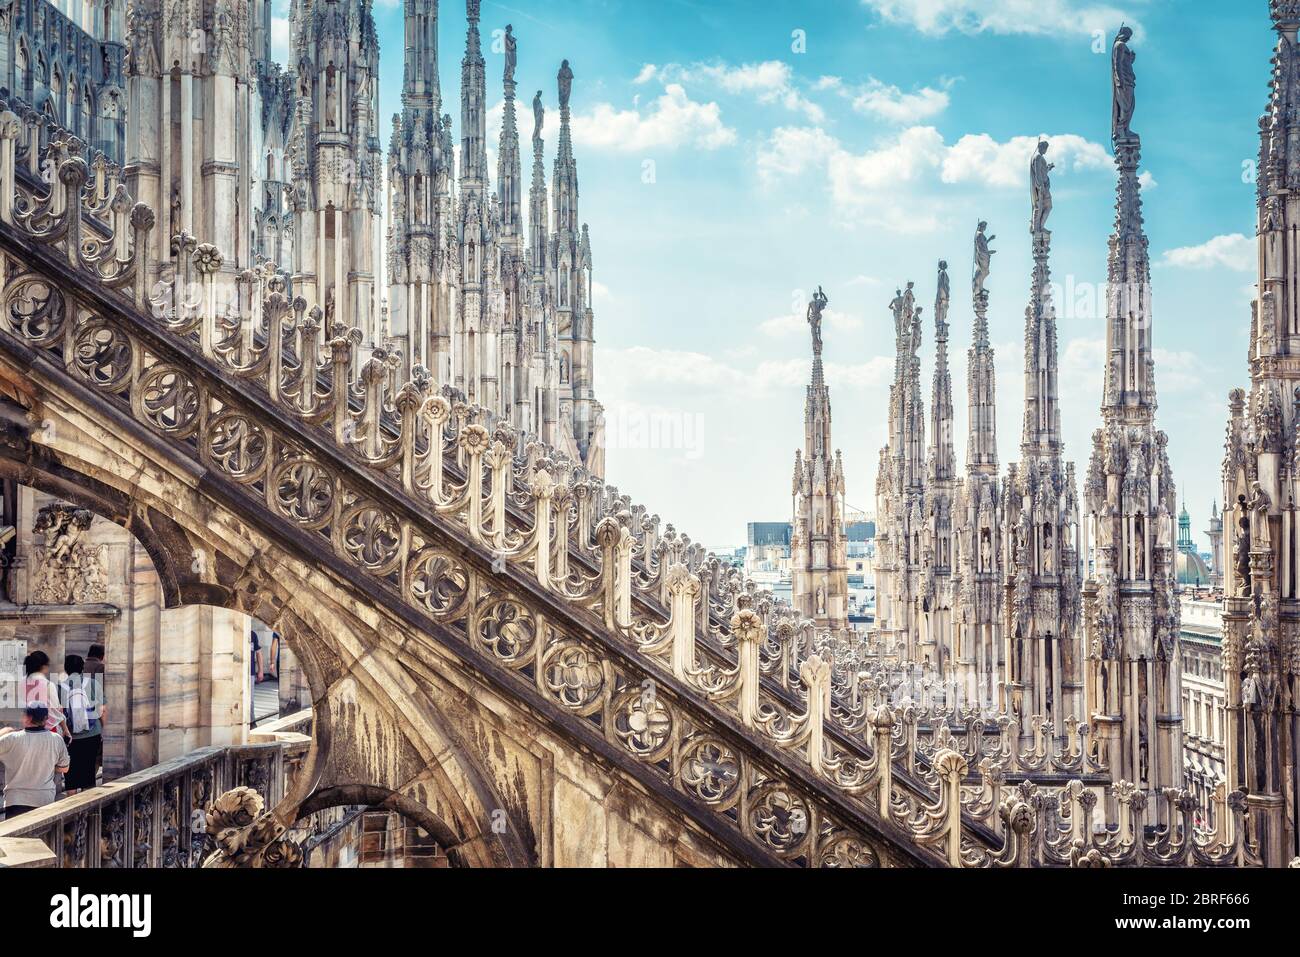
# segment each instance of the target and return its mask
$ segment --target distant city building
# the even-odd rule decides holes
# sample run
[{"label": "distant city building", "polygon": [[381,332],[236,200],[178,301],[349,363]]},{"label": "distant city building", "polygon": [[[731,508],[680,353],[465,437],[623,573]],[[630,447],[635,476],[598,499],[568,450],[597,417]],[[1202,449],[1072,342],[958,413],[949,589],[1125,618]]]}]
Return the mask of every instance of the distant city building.
[{"label": "distant city building", "polygon": [[1211,568],[1197,550],[1191,534],[1191,520],[1185,504],[1179,515],[1179,530],[1177,543],[1176,572],[1177,583],[1181,586],[1212,587],[1215,578]]},{"label": "distant city building", "polygon": [[1215,789],[1226,780],[1226,752],[1227,698],[1222,663],[1222,607],[1218,601],[1182,600],[1181,607],[1183,749],[1184,783],[1196,799],[1203,824],[1212,825],[1210,817]]}]

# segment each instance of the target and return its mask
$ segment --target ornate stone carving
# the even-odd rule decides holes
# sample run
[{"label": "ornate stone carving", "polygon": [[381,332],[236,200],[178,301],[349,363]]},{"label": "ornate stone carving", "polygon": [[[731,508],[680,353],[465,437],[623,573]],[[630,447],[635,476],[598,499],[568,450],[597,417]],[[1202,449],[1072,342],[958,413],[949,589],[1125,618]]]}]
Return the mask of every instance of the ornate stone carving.
[{"label": "ornate stone carving", "polygon": [[104,545],[91,543],[86,536],[95,518],[91,512],[63,503],[53,503],[38,511],[33,532],[44,537],[44,544],[36,548],[36,571],[33,582],[31,601],[35,604],[78,604],[102,602],[106,600]]},{"label": "ornate stone carving", "polygon": [[207,833],[217,847],[203,862],[203,868],[294,868],[304,866],[303,849],[295,842],[284,837],[288,829],[270,813],[265,811],[262,796],[250,787],[237,787],[219,796],[205,816]]}]

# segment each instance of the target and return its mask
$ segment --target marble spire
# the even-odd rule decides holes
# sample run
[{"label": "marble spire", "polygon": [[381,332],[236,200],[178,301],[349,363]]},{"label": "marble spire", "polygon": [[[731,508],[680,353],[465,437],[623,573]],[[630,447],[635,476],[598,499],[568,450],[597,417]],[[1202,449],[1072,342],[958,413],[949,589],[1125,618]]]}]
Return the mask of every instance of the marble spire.
[{"label": "marble spire", "polygon": [[462,144],[460,161],[462,190],[469,188],[486,189],[488,178],[486,130],[486,64],[482,53],[479,25],[479,0],[467,0],[467,26],[466,49],[462,64],[461,117]]},{"label": "marble spire", "polygon": [[895,375],[890,394],[888,443],[881,452],[877,483],[877,520],[882,531],[877,540],[877,633],[891,653],[896,653],[906,660],[919,663],[932,650],[919,647],[924,627],[920,598],[923,556],[932,544],[925,537],[925,418],[920,386],[921,307],[916,306],[913,282],[909,282],[890,304],[896,335]]},{"label": "marble spire", "polygon": [[1143,228],[1139,176],[1141,140],[1132,128],[1136,86],[1130,28],[1121,27],[1112,46],[1112,139],[1118,176],[1115,227],[1108,245],[1107,360],[1101,407],[1103,427],[1095,432],[1085,491],[1089,533],[1083,601],[1088,657],[1087,702],[1094,739],[1114,781],[1131,781],[1153,801],[1167,788],[1180,787],[1183,777],[1179,637],[1180,627],[1173,526],[1177,500],[1164,433],[1154,430],[1155,394],[1148,242]]},{"label": "marble spire", "polygon": [[454,169],[450,122],[440,115],[442,108],[439,77],[437,0],[410,0],[404,6],[405,58],[401,113],[393,118],[393,133],[389,149],[389,201],[388,270],[391,335],[403,350],[406,369],[427,368],[437,383],[448,383],[452,370],[451,319],[453,284],[450,268],[456,257],[448,255]]},{"label": "marble spire", "polygon": [[442,110],[438,55],[438,0],[404,0],[404,73],[402,99],[404,113],[410,116],[420,116],[426,126],[437,120]]},{"label": "marble spire", "polygon": [[1050,146],[1047,140],[1041,140],[1030,163],[1032,207],[1031,228],[1033,271],[1030,304],[1026,311],[1025,348],[1025,400],[1021,455],[1026,458],[1042,456],[1058,457],[1062,448],[1058,388],[1058,350],[1056,316],[1051,287],[1050,256],[1051,232],[1045,227],[1053,205],[1050,175],[1055,166],[1046,159]]},{"label": "marble spire", "polygon": [[948,317],[951,293],[946,261],[939,261],[934,318],[935,330],[935,359],[931,404],[931,422],[926,494],[928,546],[924,554],[926,580],[922,592],[929,619],[927,633],[935,646],[932,662],[943,680],[952,678],[956,650],[953,627],[953,531],[953,520],[957,483],[953,430],[953,405],[948,353],[949,331]]},{"label": "marble spire", "polygon": [[974,323],[967,365],[968,440],[966,477],[960,487],[954,520],[957,555],[955,563],[957,602],[955,610],[956,658],[959,686],[968,698],[989,710],[1002,704],[997,693],[1003,678],[1004,656],[1001,613],[1003,579],[1002,538],[999,515],[1001,485],[998,473],[995,366],[988,321],[989,293],[985,286],[991,271],[993,236],[987,235],[987,222],[979,222],[973,242],[972,291]]},{"label": "marble spire", "polygon": [[1051,233],[1046,226],[1053,207],[1047,140],[1041,140],[1029,164],[1032,210],[1030,225],[1033,261],[1031,296],[1026,312],[1024,349],[1025,389],[1021,461],[1008,468],[1001,511],[1005,585],[1008,595],[1004,625],[1006,695],[1003,702],[1016,716],[1024,739],[1033,737],[1043,723],[1050,724],[1054,738],[1063,741],[1072,720],[1082,714],[1082,668],[1078,622],[1080,576],[1077,539],[1078,517],[1073,465],[1064,463],[1060,419],[1057,326],[1049,266]]},{"label": "marble spire", "polygon": [[994,351],[990,343],[988,315],[989,294],[985,286],[994,252],[989,245],[995,237],[986,235],[987,223],[980,221],[974,241],[974,264],[973,301],[974,321],[971,347],[968,351],[968,423],[967,464],[969,472],[996,476],[998,471]]},{"label": "marble spire", "polygon": [[517,255],[522,246],[522,165],[517,121],[515,68],[517,61],[517,48],[512,25],[507,25],[504,39],[505,55],[503,118],[498,150],[498,176],[497,193],[501,209],[503,242]]},{"label": "marble spire", "polygon": [[1260,854],[1267,866],[1278,867],[1300,854],[1300,791],[1294,786],[1300,723],[1296,689],[1300,686],[1300,636],[1293,622],[1300,614],[1300,563],[1295,558],[1300,529],[1293,503],[1300,498],[1300,363],[1300,266],[1292,254],[1294,233],[1300,226],[1300,93],[1300,2],[1273,0],[1269,10],[1276,35],[1267,108],[1259,122],[1260,144],[1257,183],[1258,298],[1252,307],[1249,343],[1249,390],[1232,390],[1223,467],[1224,496],[1223,522],[1224,550],[1223,670],[1227,703],[1227,789],[1244,788]]},{"label": "marble spire", "polygon": [[844,476],[840,452],[831,452],[831,406],[823,369],[822,315],[829,301],[819,287],[809,305],[807,315],[812,337],[813,365],[805,403],[805,446],[796,455],[793,491],[793,526],[791,546],[792,598],[801,615],[814,621],[817,631],[844,637],[848,634],[847,554],[844,521]]}]

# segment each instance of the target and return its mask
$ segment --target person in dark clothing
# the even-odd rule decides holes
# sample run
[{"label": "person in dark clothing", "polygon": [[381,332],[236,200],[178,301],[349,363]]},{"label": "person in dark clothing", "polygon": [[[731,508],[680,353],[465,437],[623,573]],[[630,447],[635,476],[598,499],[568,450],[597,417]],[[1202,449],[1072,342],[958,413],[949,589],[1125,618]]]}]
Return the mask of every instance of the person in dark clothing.
[{"label": "person in dark clothing", "polygon": [[70,795],[84,789],[94,787],[102,739],[102,682],[99,675],[85,675],[83,658],[77,655],[67,655],[64,664],[65,678],[60,688],[60,695],[66,720],[71,736],[68,746],[71,764],[65,778],[66,793]]},{"label": "person in dark clothing", "polygon": [[[105,646],[101,644],[92,644],[89,648],[85,659],[84,674],[97,679],[99,683],[99,690],[103,696],[99,704],[101,729],[106,723],[107,719],[106,692],[107,688],[105,658]],[[96,756],[96,770],[103,765],[103,748],[104,736],[102,732],[96,739],[98,743],[98,752]]]}]

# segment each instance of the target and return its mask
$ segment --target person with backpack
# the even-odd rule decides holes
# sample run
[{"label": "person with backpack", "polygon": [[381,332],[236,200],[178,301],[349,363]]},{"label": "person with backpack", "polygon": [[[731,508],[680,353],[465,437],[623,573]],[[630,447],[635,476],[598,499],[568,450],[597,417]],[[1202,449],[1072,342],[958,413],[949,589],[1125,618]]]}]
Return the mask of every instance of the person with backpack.
[{"label": "person with backpack", "polygon": [[70,795],[96,785],[96,773],[102,738],[102,709],[103,689],[98,675],[84,673],[85,663],[80,655],[66,655],[64,664],[65,678],[60,688],[63,710],[71,738],[68,744],[70,766],[64,780],[66,793]]}]

